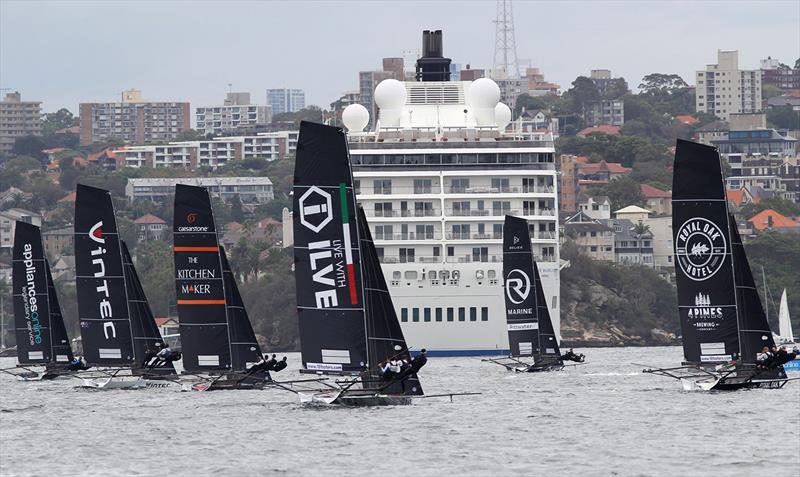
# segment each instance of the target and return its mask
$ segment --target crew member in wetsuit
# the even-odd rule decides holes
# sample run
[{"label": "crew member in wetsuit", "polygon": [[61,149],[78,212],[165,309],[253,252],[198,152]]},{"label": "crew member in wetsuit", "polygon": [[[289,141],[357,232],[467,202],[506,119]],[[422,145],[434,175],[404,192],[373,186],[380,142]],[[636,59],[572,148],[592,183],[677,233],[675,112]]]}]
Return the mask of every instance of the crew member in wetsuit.
[{"label": "crew member in wetsuit", "polygon": [[267,371],[267,363],[268,363],[266,359],[267,355],[262,356],[264,357],[260,357],[259,361],[253,364],[247,369],[250,372],[247,374],[250,374],[262,371]]},{"label": "crew member in wetsuit", "polygon": [[766,368],[770,366],[772,362],[774,356],[770,350],[768,346],[764,346],[761,351],[761,352],[757,354],[756,359],[756,363],[758,368]]},{"label": "crew member in wetsuit", "polygon": [[86,370],[91,367],[84,362],[82,357],[75,357],[65,368],[70,371],[75,371]]},{"label": "crew member in wetsuit", "polygon": [[[272,358],[267,361],[265,366],[265,370],[270,371],[275,370],[275,366],[277,365],[276,355],[272,353]],[[268,354],[265,354],[265,359],[267,355]]]},{"label": "crew member in wetsuit", "polygon": [[409,374],[414,374],[418,373],[421,368],[427,363],[427,352],[424,347],[417,356],[412,359],[409,369],[410,370]]},{"label": "crew member in wetsuit", "polygon": [[163,367],[172,362],[175,361],[181,357],[181,353],[177,352],[171,350],[169,346],[165,344],[165,346],[156,354],[156,358],[153,362],[149,367],[150,370],[156,367]]},{"label": "crew member in wetsuit", "polygon": [[141,367],[143,369],[148,367],[148,363],[157,356],[161,346],[160,341],[155,343],[156,350],[151,349],[149,345],[146,345],[144,352],[144,356],[143,361]]},{"label": "crew member in wetsuit", "polygon": [[274,372],[278,372],[286,368],[288,365],[286,356],[284,356],[281,361],[276,362],[276,363],[273,367]]},{"label": "crew member in wetsuit", "polygon": [[772,367],[778,367],[791,361],[797,357],[797,353],[794,352],[790,353],[783,347],[780,347],[777,351],[774,357],[774,362]]}]

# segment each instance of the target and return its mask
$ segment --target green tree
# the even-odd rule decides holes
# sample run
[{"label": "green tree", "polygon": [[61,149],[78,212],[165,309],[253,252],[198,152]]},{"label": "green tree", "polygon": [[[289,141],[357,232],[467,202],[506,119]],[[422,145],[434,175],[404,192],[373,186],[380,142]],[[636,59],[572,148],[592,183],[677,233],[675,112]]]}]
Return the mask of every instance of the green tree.
[{"label": "green tree", "polygon": [[190,129],[183,131],[179,132],[175,140],[178,141],[194,141],[205,140],[206,138],[205,134],[200,131],[192,129]]},{"label": "green tree", "polygon": [[230,217],[232,221],[242,223],[245,219],[245,214],[243,209],[241,200],[238,194],[231,199],[230,210]]},{"label": "green tree", "polygon": [[29,136],[16,137],[12,150],[12,154],[19,156],[20,155],[24,155],[32,157],[38,160],[43,165],[47,159],[47,154],[41,151],[47,148],[41,137],[29,135]]},{"label": "green tree", "polygon": [[533,97],[525,93],[523,93],[517,97],[515,105],[514,116],[515,118],[520,116],[523,110],[527,111],[542,110],[549,108],[546,100],[540,97]]},{"label": "green tree", "polygon": [[671,74],[653,73],[645,76],[642,80],[638,87],[643,94],[656,96],[665,94],[669,95],[688,87],[688,85],[678,74]]},{"label": "green tree", "polygon": [[590,78],[583,76],[579,76],[576,80],[572,82],[572,87],[563,94],[560,105],[564,112],[574,114],[582,114],[583,109],[585,104],[592,101],[596,101],[600,99],[600,94],[595,84]]},{"label": "green tree", "polygon": [[156,316],[167,316],[170,312],[171,307],[175,305],[175,295],[173,261],[173,252],[171,244],[164,241],[149,241],[140,243],[135,252],[135,265],[151,308]]},{"label": "green tree", "polygon": [[606,89],[603,99],[614,100],[620,98],[625,95],[629,93],[628,85],[624,78],[616,78]]},{"label": "green tree", "polygon": [[608,196],[611,202],[612,210],[617,210],[630,205],[644,206],[644,199],[641,194],[640,185],[636,181],[629,177],[622,177],[611,181],[604,186],[591,188],[589,194],[596,195],[604,195]]},{"label": "green tree", "polygon": [[794,111],[791,105],[787,105],[768,109],[766,115],[768,123],[774,128],[794,130],[800,129],[800,111]]},{"label": "green tree", "polygon": [[45,114],[42,123],[42,132],[43,136],[49,136],[54,135],[56,131],[70,127],[77,126],[79,123],[78,119],[66,108],[62,108],[53,113],[49,113]]}]

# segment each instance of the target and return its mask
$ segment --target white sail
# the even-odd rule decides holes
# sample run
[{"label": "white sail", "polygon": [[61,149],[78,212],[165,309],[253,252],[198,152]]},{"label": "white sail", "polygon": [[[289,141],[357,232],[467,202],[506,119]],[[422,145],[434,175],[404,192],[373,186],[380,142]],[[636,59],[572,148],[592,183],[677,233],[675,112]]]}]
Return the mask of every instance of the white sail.
[{"label": "white sail", "polygon": [[779,333],[782,341],[790,342],[794,342],[794,341],[788,307],[786,289],[784,289],[781,298],[779,310]]}]

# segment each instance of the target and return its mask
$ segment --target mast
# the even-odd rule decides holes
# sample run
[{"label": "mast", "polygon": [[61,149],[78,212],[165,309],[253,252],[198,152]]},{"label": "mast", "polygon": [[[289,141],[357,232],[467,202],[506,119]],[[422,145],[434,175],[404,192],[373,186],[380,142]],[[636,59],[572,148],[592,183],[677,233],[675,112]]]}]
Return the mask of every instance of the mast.
[{"label": "mast", "polygon": [[765,272],[763,265],[761,265],[762,276],[762,280],[764,293],[764,308],[766,316],[767,322],[769,321],[769,305],[767,293],[767,286]]},{"label": "mast", "polygon": [[18,362],[20,364],[46,364],[53,360],[50,329],[50,311],[46,270],[46,262],[39,227],[25,222],[16,221],[15,228],[12,263],[12,294]]},{"label": "mast", "polygon": [[737,294],[735,290],[734,269],[731,248],[731,233],[720,160],[716,148],[688,141],[678,140],[675,155],[673,186],[673,231],[677,292],[685,360],[692,363],[716,363],[730,361],[735,354],[740,354],[740,318],[737,309]]},{"label": "mast", "polygon": [[232,356],[228,313],[226,305],[226,292],[222,269],[220,250],[210,198],[207,189],[200,187],[176,184],[173,225],[174,245],[175,283],[184,368],[191,372],[218,370],[231,370]]},{"label": "mast", "polygon": [[294,257],[298,315],[303,367],[316,372],[358,373],[372,364],[368,350],[361,262],[356,221],[356,203],[345,133],[339,128],[301,121],[297,150],[293,194],[293,217],[295,238]]},{"label": "mast", "polygon": [[131,366],[136,360],[129,315],[127,294],[122,261],[122,254],[114,208],[109,191],[78,184],[75,207],[75,233],[74,238],[78,308],[84,355],[88,363],[96,365],[119,366]]}]

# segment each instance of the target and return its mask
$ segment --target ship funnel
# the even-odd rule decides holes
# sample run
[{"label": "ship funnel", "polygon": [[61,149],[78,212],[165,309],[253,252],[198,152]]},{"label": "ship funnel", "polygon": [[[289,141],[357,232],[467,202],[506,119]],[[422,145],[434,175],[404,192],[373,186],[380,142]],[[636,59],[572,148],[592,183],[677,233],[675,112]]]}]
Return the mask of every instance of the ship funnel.
[{"label": "ship funnel", "polygon": [[451,58],[443,58],[443,53],[442,30],[424,30],[422,46],[423,53],[422,57],[417,60],[416,67],[416,77],[417,81],[450,81],[450,70]]}]

